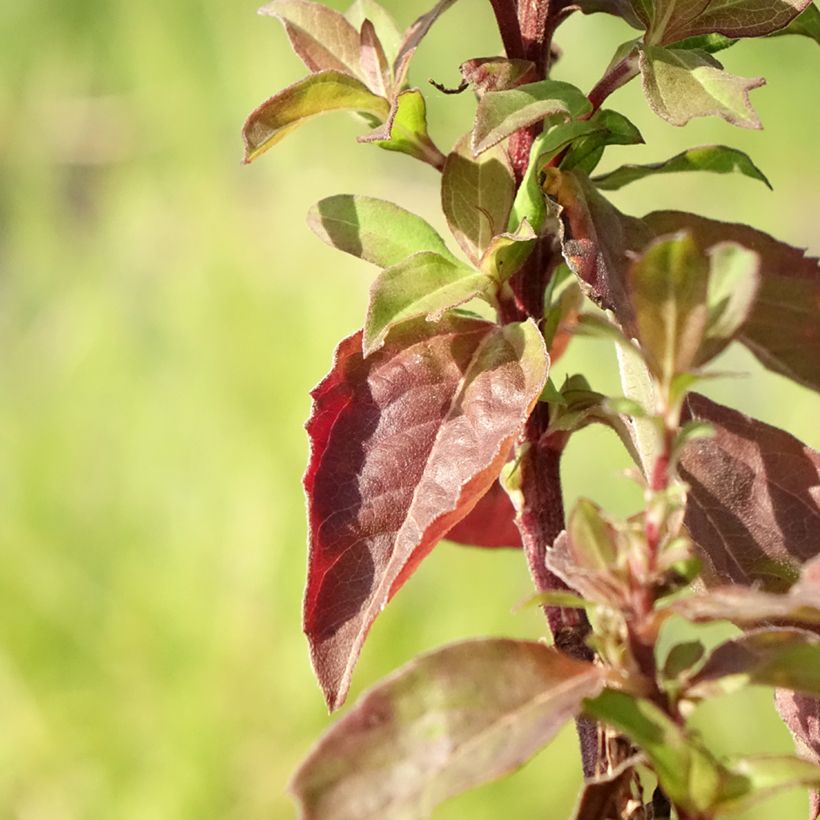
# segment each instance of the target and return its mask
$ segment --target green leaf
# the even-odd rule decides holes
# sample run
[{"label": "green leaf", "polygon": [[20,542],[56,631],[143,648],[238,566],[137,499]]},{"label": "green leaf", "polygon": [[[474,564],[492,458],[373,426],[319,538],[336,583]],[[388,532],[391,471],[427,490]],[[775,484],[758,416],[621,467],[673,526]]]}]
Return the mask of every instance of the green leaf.
[{"label": "green leaf", "polygon": [[760,288],[760,257],[756,253],[734,242],[724,242],[709,249],[710,266],[707,302],[709,312],[704,340],[695,363],[701,365],[709,361],[719,354],[739,332],[751,313]]},{"label": "green leaf", "polygon": [[770,36],[791,35],[798,35],[808,37],[820,45],[820,10],[815,4],[809,4],[800,15],[793,19],[787,27],[777,32]]},{"label": "green leaf", "polygon": [[453,236],[470,259],[477,265],[495,236],[505,233],[514,196],[515,184],[512,169],[505,151],[500,147],[489,150],[477,158],[472,158],[464,138],[445,161],[442,182],[442,206]]},{"label": "green leaf", "polygon": [[578,566],[594,572],[607,571],[612,568],[617,559],[617,553],[612,526],[605,520],[599,507],[588,499],[582,498],[575,505],[568,520],[567,531],[571,549]]},{"label": "green leaf", "polygon": [[745,780],[745,788],[736,796],[728,795],[719,801],[716,807],[720,812],[736,812],[748,810],[756,803],[781,791],[803,786],[820,788],[820,766],[807,760],[792,756],[756,756],[731,760],[728,765],[736,776]]},{"label": "green leaf", "polygon": [[659,174],[693,171],[707,171],[720,174],[739,173],[762,182],[771,189],[771,185],[765,176],[745,153],[729,147],[716,145],[690,149],[661,162],[641,165],[631,164],[593,178],[592,182],[601,190],[616,190],[634,181]]},{"label": "green leaf", "polygon": [[597,126],[591,133],[576,140],[571,146],[561,164],[562,169],[567,170],[576,169],[588,174],[592,172],[602,157],[604,148],[609,145],[625,145],[640,144],[644,142],[642,135],[635,125],[619,112],[607,109],[601,109],[588,121]]},{"label": "green leaf", "polygon": [[457,260],[448,250],[442,238],[425,220],[393,203],[371,197],[348,195],[337,195],[322,200],[310,209],[307,219],[309,226],[319,238],[331,246],[384,268],[395,265],[413,254],[423,251],[435,252],[455,264]]},{"label": "green leaf", "polygon": [[384,50],[391,68],[399,52],[402,36],[391,14],[376,0],[355,0],[345,14],[345,16],[356,30],[360,31],[365,20],[370,20],[373,24]]},{"label": "green leaf", "polygon": [[368,356],[382,345],[389,330],[397,324],[408,319],[424,316],[434,322],[449,309],[459,306],[476,297],[490,298],[497,285],[491,277],[433,252],[421,251],[384,270],[373,283],[364,329],[363,348],[364,355]]},{"label": "green leaf", "polygon": [[273,0],[258,10],[260,14],[276,17],[283,23],[294,50],[312,73],[333,70],[365,80],[360,61],[360,42],[359,31],[340,13],[320,3],[309,0]]},{"label": "green leaf", "polygon": [[674,48],[679,49],[702,51],[711,54],[720,52],[734,45],[738,40],[729,38],[720,34],[712,33],[693,37],[689,37],[674,43]]},{"label": "green leaf", "polygon": [[694,697],[705,698],[735,691],[748,685],[758,685],[782,688],[820,697],[820,637],[806,630],[790,629],[761,629],[720,644],[713,650],[700,670],[692,678],[688,693]]},{"label": "green leaf", "polygon": [[730,37],[753,37],[766,35],[783,28],[802,11],[810,0],[706,0],[653,0],[650,26],[646,36],[649,44],[668,44],[691,37],[715,32]]},{"label": "green leaf", "polygon": [[244,162],[249,163],[269,149],[306,120],[329,111],[346,110],[368,114],[382,121],[388,116],[390,107],[386,99],[374,94],[359,80],[337,71],[329,70],[307,76],[271,97],[250,114],[243,128],[243,137],[245,148]]},{"label": "green leaf", "polygon": [[439,169],[443,166],[444,158],[429,136],[427,128],[426,103],[420,89],[410,89],[403,92],[394,100],[384,124],[370,133],[359,138],[359,142],[372,142],[383,149],[407,154],[428,163]]},{"label": "green leaf", "polygon": [[539,606],[555,606],[563,608],[580,609],[589,609],[597,605],[587,600],[572,592],[564,590],[549,590],[531,595],[515,607],[513,611],[518,611]]},{"label": "green leaf", "polygon": [[349,820],[353,818],[417,818],[429,816],[435,806],[448,798],[517,769],[552,739],[565,722],[575,715],[585,697],[594,697],[602,688],[605,673],[599,667],[573,659],[540,643],[487,638],[455,644],[414,660],[369,691],[327,733],[298,770],[289,788],[301,804],[303,816],[328,820]]},{"label": "green leaf", "polygon": [[475,155],[479,155],[509,136],[516,131],[548,118],[550,122],[575,119],[591,111],[591,105],[585,95],[575,86],[559,81],[546,80],[507,90],[488,92],[479,101],[472,137],[472,150]]},{"label": "green leaf", "polygon": [[765,84],[764,78],[742,78],[724,71],[714,59],[701,52],[647,46],[640,54],[640,65],[644,93],[651,108],[660,117],[677,126],[683,126],[695,117],[719,116],[735,126],[758,129],[762,127],[749,99],[750,91]]},{"label": "green leaf", "polygon": [[525,219],[514,233],[508,232],[495,236],[481,258],[479,265],[480,269],[499,283],[506,281],[517,272],[532,252],[537,238],[535,232]]},{"label": "green leaf", "polygon": [[699,640],[677,643],[671,648],[664,662],[662,669],[662,677],[668,680],[675,680],[699,664],[703,658],[706,651],[705,646]]},{"label": "green leaf", "polygon": [[713,756],[680,726],[671,720],[660,708],[650,701],[636,698],[623,692],[606,690],[595,699],[585,702],[585,712],[595,719],[603,721],[629,736],[648,757],[665,792],[674,804],[694,813],[707,812],[728,794],[735,794],[745,786],[743,779],[734,775],[716,761]]},{"label": "green leaf", "polygon": [[670,385],[675,376],[690,369],[696,360],[706,327],[707,311],[708,262],[700,253],[691,237],[685,234],[654,241],[630,270],[630,288],[636,316],[637,333],[646,362],[652,372],[666,385]]}]

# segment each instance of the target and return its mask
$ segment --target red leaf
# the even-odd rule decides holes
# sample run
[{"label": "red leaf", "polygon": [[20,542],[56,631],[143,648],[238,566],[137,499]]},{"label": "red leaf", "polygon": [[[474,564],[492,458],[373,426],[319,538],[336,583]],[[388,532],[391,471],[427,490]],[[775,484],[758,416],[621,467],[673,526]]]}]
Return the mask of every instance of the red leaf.
[{"label": "red leaf", "polygon": [[452,528],[446,535],[447,540],[470,546],[493,548],[513,547],[517,548],[521,547],[521,539],[519,531],[515,524],[515,511],[507,493],[496,481],[468,515]]},{"label": "red leaf", "polygon": [[343,703],[357,657],[373,620],[433,546],[475,506],[497,477],[545,382],[548,360],[541,335],[533,322],[500,327],[483,321],[451,316],[436,324],[418,320],[397,326],[379,351],[363,360],[360,332],[340,343],[332,372],[313,392],[313,414],[307,426],[312,446],[305,484],[309,504],[310,554],[304,620],[316,673],[331,709]]},{"label": "red leaf", "polygon": [[692,536],[701,548],[707,567],[721,581],[747,585],[758,584],[771,591],[781,591],[795,580],[802,564],[820,553],[820,455],[786,432],[751,418],[692,392],[686,402],[692,418],[707,422],[715,428],[716,435],[709,439],[697,439],[687,444],[681,460],[681,475],[690,487],[686,524]]}]

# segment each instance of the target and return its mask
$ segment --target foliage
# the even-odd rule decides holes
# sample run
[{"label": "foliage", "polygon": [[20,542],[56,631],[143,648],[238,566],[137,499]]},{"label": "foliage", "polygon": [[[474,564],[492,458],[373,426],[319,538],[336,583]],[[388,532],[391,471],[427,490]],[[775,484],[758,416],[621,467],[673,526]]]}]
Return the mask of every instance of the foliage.
[{"label": "foliage", "polygon": [[[820,497],[820,456],[793,437],[690,391],[715,374],[706,368],[734,339],[748,346],[765,366],[818,390],[820,273],[817,260],[747,226],[716,222],[688,213],[656,212],[639,219],[622,213],[600,193],[652,175],[683,171],[737,172],[769,184],[748,155],[726,146],[696,147],[669,160],[592,175],[608,146],[643,142],[625,115],[601,107],[611,93],[640,75],[649,108],[674,126],[711,115],[741,127],[760,128],[749,94],[765,80],[731,75],[713,55],[739,39],[789,33],[813,36],[815,11],[805,0],[734,0],[730,3],[647,0],[572,5],[491,0],[507,57],[473,59],[461,65],[462,85],[478,97],[473,126],[445,156],[428,136],[424,95],[407,84],[408,66],[421,39],[455,0],[442,0],[402,34],[376,0],[358,0],[345,16],[311,0],[275,0],[261,11],[279,18],[309,75],[261,104],[245,124],[246,161],[251,161],[308,118],[339,109],[353,111],[372,130],[359,139],[407,154],[441,171],[441,209],[465,260],[454,254],[426,221],[391,203],[355,196],[334,196],[313,208],[309,224],[325,242],[383,268],[372,287],[364,329],[339,344],[331,372],[313,392],[307,489],[311,548],[303,619],[317,676],[331,710],[344,703],[358,655],[375,618],[439,541],[449,536],[488,546],[521,544],[556,646],[493,639],[453,645],[412,662],[364,696],[315,748],[292,782],[306,818],[424,817],[442,800],[521,765],[575,716],[588,780],[578,804],[576,818],[710,818],[739,810],[764,795],[801,784],[815,789],[812,812],[818,814],[820,739],[815,719],[820,695]],[[803,757],[718,759],[686,721],[697,703],[745,685],[773,686]],[[559,459],[573,433],[594,422],[614,429],[637,464],[633,476],[644,491],[644,510],[623,520],[582,499],[563,520]],[[549,77],[557,25],[578,8],[586,13],[609,11],[643,33],[618,48],[603,76],[588,94]],[[578,373],[557,389],[548,373],[572,336],[584,332],[608,337],[618,348],[624,396],[603,396]],[[672,615],[699,624],[727,621],[746,631],[710,650],[698,640],[673,645],[664,661],[658,654],[659,631]],[[658,779],[654,796],[645,795],[647,769]]]}]

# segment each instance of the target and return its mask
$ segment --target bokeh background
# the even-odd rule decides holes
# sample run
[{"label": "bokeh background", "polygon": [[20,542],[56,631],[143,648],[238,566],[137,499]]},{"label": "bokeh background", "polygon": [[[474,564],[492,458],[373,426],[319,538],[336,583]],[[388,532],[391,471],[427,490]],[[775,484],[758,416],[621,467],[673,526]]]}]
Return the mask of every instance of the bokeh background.
[{"label": "bokeh background", "polygon": [[[306,462],[307,392],[327,370],[335,342],[360,324],[373,269],[324,247],[306,230],[303,214],[314,201],[336,192],[360,192],[394,199],[439,224],[436,173],[408,158],[356,144],[357,123],[343,114],[313,122],[251,167],[241,167],[239,129],[248,110],[304,73],[275,20],[255,16],[254,0],[68,0],[4,0],[0,5],[0,656],[0,817],[4,820],[262,820],[296,815],[285,791],[288,776],[329,720],[311,673],[299,620],[305,561],[305,524],[300,479]],[[767,130],[745,132],[713,119],[678,130],[652,117],[635,82],[610,100],[642,128],[648,147],[612,149],[605,164],[662,159],[687,146],[724,141],[747,150],[771,178],[775,192],[745,178],[669,177],[638,183],[613,198],[630,213],[672,206],[750,223],[817,252],[820,52],[806,39],[743,42],[724,55],[732,71],[770,80],[753,98]],[[442,543],[374,627],[355,677],[353,695],[418,652],[482,633],[536,638],[544,632],[537,612],[511,613],[530,588],[521,556],[511,551],[483,552]],[[436,814],[440,820],[565,817],[579,783],[574,735],[569,729],[517,775],[452,801]],[[718,366],[753,375],[710,384],[706,392],[819,444],[816,399],[732,349]],[[462,0],[440,22],[418,53],[411,79],[455,84],[461,60],[500,51],[487,1]],[[762,689],[710,705],[696,720],[718,751],[787,752],[791,741],[773,713],[770,693]],[[640,501],[619,473],[627,464],[610,434],[590,429],[574,439],[566,459],[567,502],[583,493],[622,513]],[[589,89],[630,31],[616,19],[577,17],[561,28],[557,41],[566,51],[554,74]],[[580,341],[556,370],[585,370],[598,389],[617,391],[613,358],[605,343]],[[473,99],[445,97],[429,89],[431,133],[446,148],[468,127]],[[797,791],[744,816],[749,820],[803,818],[805,798]],[[403,25],[425,10],[429,1],[385,2]]]}]

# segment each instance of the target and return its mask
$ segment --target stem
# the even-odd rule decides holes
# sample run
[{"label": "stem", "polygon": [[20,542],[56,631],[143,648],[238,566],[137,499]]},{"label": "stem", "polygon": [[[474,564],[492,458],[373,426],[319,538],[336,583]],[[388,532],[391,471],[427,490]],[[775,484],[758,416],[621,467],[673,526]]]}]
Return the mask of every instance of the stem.
[{"label": "stem", "polygon": [[524,50],[516,7],[516,0],[491,0],[492,5],[503,44],[508,57],[512,58],[522,55]]},{"label": "stem", "polygon": [[534,62],[539,77],[545,77],[549,56],[549,40],[546,36],[548,25],[550,6],[549,0],[518,0],[518,17],[523,47],[523,57]]}]

